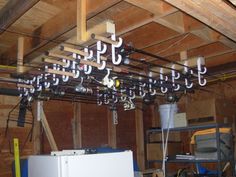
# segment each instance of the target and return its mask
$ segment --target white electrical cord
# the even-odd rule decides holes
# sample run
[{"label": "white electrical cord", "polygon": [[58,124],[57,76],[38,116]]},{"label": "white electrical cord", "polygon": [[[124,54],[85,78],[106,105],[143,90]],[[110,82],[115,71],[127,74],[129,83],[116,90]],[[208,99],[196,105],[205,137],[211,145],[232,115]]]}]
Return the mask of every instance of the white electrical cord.
[{"label": "white electrical cord", "polygon": [[170,126],[170,116],[172,108],[173,107],[171,106],[175,104],[172,104],[171,103],[170,108],[167,121],[167,128],[168,126],[167,131],[166,140],[165,142],[164,131],[163,127],[162,129],[162,147],[163,155],[162,168],[164,177],[166,177],[166,173],[165,168],[166,170],[165,165],[166,165],[165,163],[167,151],[168,143],[169,134]]}]

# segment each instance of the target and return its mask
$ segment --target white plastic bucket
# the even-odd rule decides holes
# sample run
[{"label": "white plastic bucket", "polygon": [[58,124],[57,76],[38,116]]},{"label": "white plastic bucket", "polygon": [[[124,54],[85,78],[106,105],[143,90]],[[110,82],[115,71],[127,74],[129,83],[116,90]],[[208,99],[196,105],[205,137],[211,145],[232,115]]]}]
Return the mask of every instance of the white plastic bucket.
[{"label": "white plastic bucket", "polygon": [[165,105],[160,105],[159,108],[161,122],[161,126],[163,129],[174,128],[174,117],[177,112],[178,108],[177,110],[177,104],[163,104]]}]

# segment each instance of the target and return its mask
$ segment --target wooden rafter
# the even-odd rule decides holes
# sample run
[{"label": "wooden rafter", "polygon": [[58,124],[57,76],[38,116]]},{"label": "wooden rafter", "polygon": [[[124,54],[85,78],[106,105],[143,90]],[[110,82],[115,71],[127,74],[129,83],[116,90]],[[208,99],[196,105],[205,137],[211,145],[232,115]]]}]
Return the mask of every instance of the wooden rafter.
[{"label": "wooden rafter", "polygon": [[222,34],[225,35],[231,39],[235,41],[236,41],[236,31],[235,33],[236,25],[236,14],[234,9],[233,9],[224,2],[221,0],[200,0],[196,1],[190,0],[163,0],[189,14],[195,18],[201,21],[207,25],[218,31]]},{"label": "wooden rafter", "polygon": [[[33,51],[38,50],[43,47],[48,46],[51,48],[58,45],[55,41],[55,43],[50,42],[53,40],[64,40],[68,39],[74,35],[76,30],[76,16],[77,10],[76,1],[78,0],[72,0],[65,4],[66,5],[65,9],[70,9],[65,13],[64,9],[61,13],[60,13],[54,17],[49,20],[40,27],[33,32],[32,35],[37,36],[37,40],[34,38],[26,38],[25,43],[25,59],[30,58],[34,58]],[[122,0],[100,0],[99,2],[99,6],[92,0],[87,0],[87,20],[111,6],[121,1]],[[16,44],[9,49],[9,50],[2,54],[2,58],[15,58],[15,55],[17,48]],[[64,2],[64,0],[57,0],[60,1]],[[76,42],[76,39],[75,41],[72,42]],[[90,27],[89,25],[88,28]]]},{"label": "wooden rafter", "polygon": [[86,14],[87,16],[86,9],[86,1],[82,0],[77,0],[77,41],[86,41],[87,39],[87,33],[86,31],[87,23]]},{"label": "wooden rafter", "polygon": [[10,0],[3,8],[0,12],[0,34],[4,32],[5,31],[1,29],[6,29],[11,25],[19,18],[25,13],[38,2],[40,1],[38,0],[26,0],[22,1],[18,0]]}]

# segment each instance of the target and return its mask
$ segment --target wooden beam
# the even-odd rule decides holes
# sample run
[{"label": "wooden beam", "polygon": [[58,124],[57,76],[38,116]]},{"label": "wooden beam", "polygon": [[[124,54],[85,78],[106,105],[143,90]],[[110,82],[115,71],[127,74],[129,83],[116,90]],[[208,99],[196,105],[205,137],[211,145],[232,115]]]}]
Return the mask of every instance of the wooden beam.
[{"label": "wooden beam", "polygon": [[160,127],[161,126],[160,123],[160,118],[159,114],[158,107],[157,99],[156,99],[154,104],[150,106],[151,108],[151,113],[152,117],[151,115],[152,121],[152,127]]},{"label": "wooden beam", "polygon": [[87,30],[86,29],[87,23],[86,14],[87,16],[86,11],[86,0],[77,0],[77,41],[84,41],[84,43],[87,39],[87,35],[86,34]]},{"label": "wooden beam", "polygon": [[181,51],[180,54],[180,60],[187,60],[188,59],[187,52],[188,51]]},{"label": "wooden beam", "polygon": [[18,40],[18,44],[17,59],[17,73],[23,73],[23,67],[24,51],[24,37],[19,37]]},{"label": "wooden beam", "polygon": [[142,112],[143,107],[142,103],[138,103],[136,104],[139,108],[140,109],[135,109],[135,120],[136,134],[136,138],[137,154],[137,161],[140,169],[143,170],[145,169],[145,157],[144,140],[144,134],[143,117],[143,110]]},{"label": "wooden beam", "polygon": [[167,10],[169,15],[170,11],[173,12],[177,10],[177,9],[171,6],[167,6],[169,5],[160,0],[148,0],[148,4],[147,1],[141,0],[125,0],[125,1],[138,7],[146,10],[154,14],[154,16],[161,16],[167,12]]},{"label": "wooden beam", "polygon": [[6,29],[9,27],[18,19],[24,14],[38,2],[41,0],[26,0],[22,1],[18,0],[9,0],[7,4],[1,9],[0,14],[0,34],[4,32],[4,29]]},{"label": "wooden beam", "polygon": [[180,33],[184,33],[185,32],[184,25],[183,16],[182,12],[178,11],[175,12],[160,18],[156,18],[154,21],[158,23],[171,29]]},{"label": "wooden beam", "polygon": [[[76,1],[78,0],[71,0],[66,3],[63,11],[54,17],[49,20],[44,24],[37,29],[31,35],[39,37],[36,39],[28,38],[25,42],[25,60],[35,58],[38,56],[38,51],[36,55],[34,50],[38,50],[42,48],[46,48],[48,45],[51,48],[58,46],[58,42],[50,42],[53,40],[65,41],[69,39],[73,36],[76,37],[71,41],[76,45],[77,37],[75,36],[76,32],[76,14],[77,10]],[[122,1],[120,0],[99,0],[94,3],[94,0],[87,0],[87,16],[88,24],[92,20],[91,18],[109,7]],[[9,50],[2,54],[2,58],[15,58],[15,55],[17,48],[16,44],[9,49]],[[58,1],[62,1],[64,4],[64,0],[56,0]],[[46,49],[42,49],[42,54],[44,50]],[[51,39],[49,40],[43,40],[45,39]],[[66,14],[65,12],[66,9]]]},{"label": "wooden beam", "polygon": [[[152,21],[156,22],[173,30],[181,34],[184,34],[185,32],[189,32],[193,34],[207,42],[210,43],[214,41],[218,41],[220,37],[221,38],[224,38],[218,32],[218,34],[213,30],[205,26],[205,25],[186,14],[184,14],[177,9],[170,5],[169,4],[170,7],[166,9],[164,7],[168,5],[168,4],[162,1],[151,1],[151,3],[146,3],[145,1],[139,0],[125,0],[128,2],[134,5],[149,11],[149,12],[153,12],[154,16],[145,21],[140,23],[141,26],[145,24],[149,23]],[[223,42],[226,46],[232,47],[230,48],[235,48],[235,46],[229,39],[225,39],[219,41]],[[135,29],[139,26],[134,26]]]},{"label": "wooden beam", "polygon": [[209,1],[203,0],[194,1],[192,0],[163,0],[166,2],[178,8],[211,27],[219,32],[224,35],[235,41],[236,41],[236,33],[234,29],[236,28],[235,20],[236,18],[235,10],[230,7],[222,1],[220,0],[207,0]]},{"label": "wooden beam", "polygon": [[[76,40],[78,44],[89,45],[97,41],[91,39],[91,34],[95,33],[101,35],[108,36],[115,33],[115,27],[113,22],[109,21],[105,21],[87,30],[87,40],[86,42],[80,41],[81,42],[77,41],[77,38],[76,36],[75,36],[69,39],[63,43],[55,47],[49,51],[49,56],[53,56],[50,54],[54,54],[52,55],[57,56],[59,57],[64,55],[56,54],[62,49],[67,49],[71,52],[75,52],[75,53],[79,52],[78,50],[74,49],[74,46],[67,44],[70,43],[76,43]],[[36,63],[42,63],[42,59],[44,56],[44,54],[41,54],[41,55],[33,59],[31,62]],[[100,65],[94,62],[82,60],[80,61],[84,64],[87,64],[95,67],[99,67]],[[65,59],[74,60],[72,57],[66,57],[67,58]],[[63,47],[63,48],[61,47],[62,45]],[[74,50],[70,50],[71,49],[73,49]],[[64,57],[62,57],[62,58],[66,58]]]},{"label": "wooden beam", "polygon": [[37,116],[38,112],[37,108],[38,109],[39,108],[40,102],[40,100],[39,102],[38,100],[33,103],[33,108],[32,106],[33,111],[34,123],[33,121],[34,126],[33,131],[33,153],[34,155],[38,155],[41,154],[42,149],[41,140],[42,136],[41,135],[41,124],[39,120],[37,119],[38,115]]},{"label": "wooden beam", "polygon": [[52,151],[58,151],[58,147],[57,146],[54,138],[49,125],[47,120],[46,117],[43,107],[43,102],[37,101],[35,107],[34,105],[35,114],[35,118],[37,121],[41,121],[42,125],[42,127],[43,127],[46,134],[46,136],[50,145]]},{"label": "wooden beam", "polygon": [[75,102],[73,106],[73,112],[74,116],[72,117],[74,117],[72,121],[73,133],[73,139],[74,149],[77,149],[82,148],[82,128],[81,123],[82,119],[81,114],[81,103],[77,103]]},{"label": "wooden beam", "polygon": [[229,1],[234,5],[236,6],[236,0],[227,0]]},{"label": "wooden beam", "polygon": [[117,147],[116,134],[116,126],[113,122],[113,112],[108,108],[107,107],[107,112],[108,128],[108,143],[109,147],[115,148]]}]

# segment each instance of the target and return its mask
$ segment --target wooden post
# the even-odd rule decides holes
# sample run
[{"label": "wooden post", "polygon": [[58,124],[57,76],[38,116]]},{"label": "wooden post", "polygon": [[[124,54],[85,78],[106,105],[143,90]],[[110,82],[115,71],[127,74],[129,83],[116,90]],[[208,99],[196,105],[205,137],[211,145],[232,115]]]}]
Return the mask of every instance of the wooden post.
[{"label": "wooden post", "polygon": [[108,108],[107,109],[108,128],[108,143],[109,147],[115,148],[117,147],[116,136],[116,126],[113,122],[113,116],[112,111]]},{"label": "wooden post", "polygon": [[33,127],[34,125],[33,134],[33,154],[37,155],[41,154],[41,148],[42,150],[41,141],[41,127],[40,120],[37,118],[40,117],[36,114],[38,114],[38,105],[40,105],[40,101],[37,101],[33,103],[33,112],[34,120],[33,125],[34,123]]},{"label": "wooden post", "polygon": [[135,111],[135,118],[136,134],[136,138],[137,154],[137,158],[138,164],[140,169],[143,170],[145,169],[145,157],[144,140],[144,135],[143,118],[143,113],[142,109],[143,107],[142,103],[138,103],[135,105],[137,105],[139,109],[136,108]]},{"label": "wooden post", "polygon": [[181,51],[180,54],[180,60],[187,60],[188,59],[187,52],[188,51]]},{"label": "wooden post", "polygon": [[160,127],[160,118],[158,108],[158,104],[156,99],[154,105],[151,105],[152,117],[152,127]]},{"label": "wooden post", "polygon": [[82,139],[81,122],[81,103],[76,103],[75,101],[73,109],[73,115],[74,113],[72,122],[73,134],[73,139],[74,149],[82,148]]},{"label": "wooden post", "polygon": [[84,42],[87,40],[86,22],[87,24],[86,15],[87,15],[86,8],[86,0],[77,0],[77,42],[81,41],[85,41]]},{"label": "wooden post", "polygon": [[23,66],[24,50],[24,37],[19,37],[18,40],[18,44],[17,59],[17,73],[23,73]]},{"label": "wooden post", "polygon": [[54,151],[58,151],[58,147],[57,146],[54,138],[49,125],[47,120],[42,106],[41,107],[41,119],[42,125],[46,134],[48,140],[51,148],[53,152]]}]

